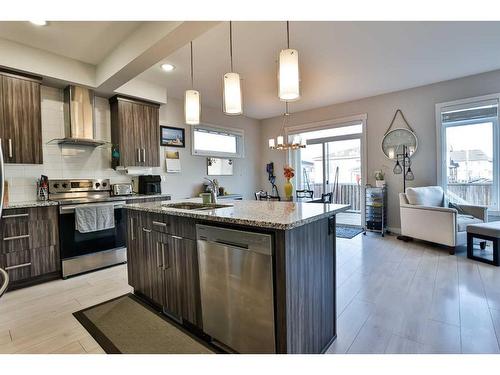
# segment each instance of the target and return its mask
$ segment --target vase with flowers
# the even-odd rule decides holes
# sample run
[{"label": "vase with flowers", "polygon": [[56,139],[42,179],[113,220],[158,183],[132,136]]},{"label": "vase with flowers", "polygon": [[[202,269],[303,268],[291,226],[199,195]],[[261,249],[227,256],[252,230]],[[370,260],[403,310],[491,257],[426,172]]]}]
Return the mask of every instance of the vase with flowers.
[{"label": "vase with flowers", "polygon": [[290,180],[294,177],[294,169],[290,166],[288,165],[284,167],[284,176],[287,181],[284,186],[285,198],[287,200],[293,200],[293,186]]}]

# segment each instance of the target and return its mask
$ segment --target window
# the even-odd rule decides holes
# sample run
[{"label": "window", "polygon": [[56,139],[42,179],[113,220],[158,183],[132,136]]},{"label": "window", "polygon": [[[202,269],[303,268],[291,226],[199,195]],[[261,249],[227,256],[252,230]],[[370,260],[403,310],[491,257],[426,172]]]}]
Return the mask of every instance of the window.
[{"label": "window", "polygon": [[228,156],[237,158],[244,156],[244,134],[243,130],[237,129],[232,129],[218,128],[202,125],[192,127],[192,154],[200,156]]},{"label": "window", "polygon": [[440,163],[439,167],[441,183],[451,201],[476,205],[485,205],[496,211],[498,210],[499,195],[498,182],[499,177],[498,154],[499,133],[498,128],[498,97],[491,96],[450,103],[445,103],[437,106]]}]

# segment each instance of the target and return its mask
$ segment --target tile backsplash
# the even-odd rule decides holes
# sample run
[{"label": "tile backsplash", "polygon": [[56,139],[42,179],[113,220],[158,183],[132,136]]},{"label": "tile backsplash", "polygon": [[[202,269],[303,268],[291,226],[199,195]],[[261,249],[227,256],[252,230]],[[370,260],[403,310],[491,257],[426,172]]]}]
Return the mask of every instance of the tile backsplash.
[{"label": "tile backsplash", "polygon": [[[48,144],[52,139],[65,137],[64,136],[63,90],[42,85],[41,93],[42,138],[43,148],[43,165],[5,164],[6,179],[9,184],[9,201],[14,202],[36,199],[36,181],[42,174],[47,175],[49,179],[72,178],[110,178],[112,183],[129,182],[132,178],[122,172],[118,172],[111,168],[111,157],[110,146],[103,146],[95,148],[90,147]],[[110,112],[108,99],[96,97],[95,107],[96,125],[96,139],[111,141]]]}]

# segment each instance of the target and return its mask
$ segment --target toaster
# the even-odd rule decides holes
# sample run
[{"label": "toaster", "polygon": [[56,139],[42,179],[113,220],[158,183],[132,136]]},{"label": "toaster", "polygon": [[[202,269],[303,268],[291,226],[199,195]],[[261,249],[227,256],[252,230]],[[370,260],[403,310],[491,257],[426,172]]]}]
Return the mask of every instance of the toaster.
[{"label": "toaster", "polygon": [[133,191],[132,190],[132,184],[130,183],[120,183],[116,184],[112,184],[112,195],[117,196],[132,195]]}]

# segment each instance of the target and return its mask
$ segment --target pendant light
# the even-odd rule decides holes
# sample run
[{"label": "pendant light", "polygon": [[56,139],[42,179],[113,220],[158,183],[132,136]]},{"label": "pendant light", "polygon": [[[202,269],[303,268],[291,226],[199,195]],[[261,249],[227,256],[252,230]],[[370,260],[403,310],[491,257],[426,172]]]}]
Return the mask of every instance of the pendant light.
[{"label": "pendant light", "polygon": [[268,144],[270,149],[283,150],[295,150],[306,147],[305,139],[301,139],[300,135],[294,135],[291,143],[288,142],[287,138],[285,143],[285,137],[284,137],[287,119],[290,114],[288,108],[288,102],[285,102],[285,112],[283,116],[283,121],[282,130],[281,134],[276,137],[276,139],[272,138],[268,140]]},{"label": "pendant light", "polygon": [[185,91],[185,123],[189,125],[196,125],[200,123],[200,113],[201,109],[200,100],[200,93],[196,90],[194,90],[194,85],[193,62],[193,44],[191,40],[190,45],[190,52],[191,74],[191,89]]},{"label": "pendant light", "polygon": [[290,49],[289,26],[289,21],[286,22],[287,42],[287,49],[282,50],[279,55],[278,87],[278,95],[281,101],[292,101],[300,99],[300,78],[299,74],[298,51],[294,49]]},{"label": "pendant light", "polygon": [[228,115],[241,115],[243,111],[242,110],[242,94],[241,89],[240,78],[239,74],[234,72],[233,65],[233,54],[232,31],[232,21],[229,21],[229,32],[230,66],[230,72],[223,75],[223,112]]}]

